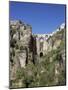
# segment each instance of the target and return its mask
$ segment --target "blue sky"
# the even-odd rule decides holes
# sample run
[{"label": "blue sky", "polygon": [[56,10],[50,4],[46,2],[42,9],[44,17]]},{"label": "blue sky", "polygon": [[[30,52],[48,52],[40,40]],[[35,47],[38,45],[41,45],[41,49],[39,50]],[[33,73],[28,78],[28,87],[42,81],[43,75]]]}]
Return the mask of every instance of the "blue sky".
[{"label": "blue sky", "polygon": [[32,32],[36,34],[38,33],[41,34],[46,33],[50,33],[57,29],[64,21],[65,23],[65,5],[61,4],[63,5],[57,4],[47,4],[33,3],[18,2],[11,1],[10,4],[10,12],[9,10],[10,16],[10,20],[20,20],[25,22],[26,23],[31,25],[32,27]]}]

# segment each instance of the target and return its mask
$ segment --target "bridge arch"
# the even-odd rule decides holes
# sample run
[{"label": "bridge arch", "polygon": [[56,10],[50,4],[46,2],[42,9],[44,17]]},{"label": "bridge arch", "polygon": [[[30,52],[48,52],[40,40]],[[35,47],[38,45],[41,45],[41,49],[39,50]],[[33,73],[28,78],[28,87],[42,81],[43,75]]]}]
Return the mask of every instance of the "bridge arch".
[{"label": "bridge arch", "polygon": [[43,55],[43,52],[40,52],[40,57],[44,56]]}]

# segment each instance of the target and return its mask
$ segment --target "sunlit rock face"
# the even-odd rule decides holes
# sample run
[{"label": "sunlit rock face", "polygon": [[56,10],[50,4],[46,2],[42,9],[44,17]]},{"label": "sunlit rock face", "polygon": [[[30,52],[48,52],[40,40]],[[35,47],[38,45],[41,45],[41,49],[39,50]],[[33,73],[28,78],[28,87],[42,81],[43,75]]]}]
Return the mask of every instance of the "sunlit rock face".
[{"label": "sunlit rock face", "polygon": [[21,68],[24,67],[25,67],[26,59],[27,55],[26,57],[26,50],[22,50],[24,51],[19,52],[18,57],[18,59],[20,63]]},{"label": "sunlit rock face", "polygon": [[30,53],[31,53],[33,54],[32,50],[31,52],[30,52],[30,48],[33,48],[29,46],[31,45],[31,39],[32,31],[32,27],[30,25],[26,24],[22,23],[24,22],[18,21],[10,21],[10,78],[11,80],[15,80],[16,78],[16,73],[19,68],[25,68],[26,64],[28,64],[30,62],[30,58],[32,62],[33,58],[34,57],[30,57],[29,54]]}]

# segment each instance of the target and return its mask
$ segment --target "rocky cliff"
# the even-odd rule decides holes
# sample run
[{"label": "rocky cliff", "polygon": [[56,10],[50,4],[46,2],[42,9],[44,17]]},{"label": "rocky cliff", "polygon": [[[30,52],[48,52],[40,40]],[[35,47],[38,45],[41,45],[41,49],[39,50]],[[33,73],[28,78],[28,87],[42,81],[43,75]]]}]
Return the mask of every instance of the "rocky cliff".
[{"label": "rocky cliff", "polygon": [[64,85],[66,84],[66,76],[65,55],[66,54],[65,47],[65,34],[66,28],[64,24],[63,24],[54,32],[50,34],[46,35],[47,34],[33,35],[32,32],[32,27],[30,25],[23,23],[25,22],[17,21],[13,21],[15,20],[11,21],[10,22],[10,88],[28,87],[32,87],[45,86]]}]

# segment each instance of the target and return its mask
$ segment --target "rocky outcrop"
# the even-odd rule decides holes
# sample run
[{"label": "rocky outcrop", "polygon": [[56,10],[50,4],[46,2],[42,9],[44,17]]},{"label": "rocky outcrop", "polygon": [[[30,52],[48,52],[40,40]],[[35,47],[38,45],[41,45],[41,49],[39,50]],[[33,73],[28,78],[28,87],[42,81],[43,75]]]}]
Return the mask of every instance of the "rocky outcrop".
[{"label": "rocky outcrop", "polygon": [[32,60],[33,62],[33,51],[32,51],[29,49],[34,47],[30,46],[32,47],[29,46],[33,43],[31,43],[32,41],[31,42],[32,38],[32,27],[30,25],[22,23],[21,21],[10,21],[10,78],[12,79],[16,79],[16,78],[15,74],[17,70],[19,67],[24,68],[25,68],[26,64],[31,62]]}]

